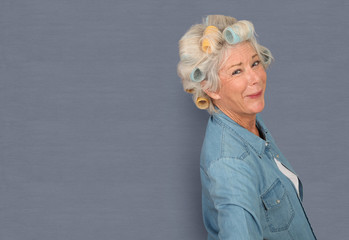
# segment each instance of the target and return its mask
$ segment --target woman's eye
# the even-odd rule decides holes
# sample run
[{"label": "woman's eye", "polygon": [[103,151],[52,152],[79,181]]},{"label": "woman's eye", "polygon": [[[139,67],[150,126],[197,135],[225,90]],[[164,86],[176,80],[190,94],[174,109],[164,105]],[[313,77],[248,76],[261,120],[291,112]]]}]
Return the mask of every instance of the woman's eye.
[{"label": "woman's eye", "polygon": [[252,67],[257,66],[260,64],[260,60],[255,61],[252,65]]},{"label": "woman's eye", "polygon": [[234,75],[241,73],[241,70],[239,69],[237,70],[236,70],[231,74]]}]

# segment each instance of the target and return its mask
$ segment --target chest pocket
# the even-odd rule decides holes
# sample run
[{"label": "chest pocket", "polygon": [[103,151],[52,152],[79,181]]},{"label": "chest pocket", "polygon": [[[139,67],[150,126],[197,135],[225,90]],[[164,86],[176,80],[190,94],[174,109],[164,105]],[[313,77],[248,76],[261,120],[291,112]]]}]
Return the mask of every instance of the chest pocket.
[{"label": "chest pocket", "polygon": [[295,212],[293,207],[291,203],[287,192],[285,188],[278,177],[271,186],[265,193],[261,195],[261,199],[263,203],[265,210],[266,220],[269,226],[271,232],[278,232],[283,231],[288,229],[294,217]]}]

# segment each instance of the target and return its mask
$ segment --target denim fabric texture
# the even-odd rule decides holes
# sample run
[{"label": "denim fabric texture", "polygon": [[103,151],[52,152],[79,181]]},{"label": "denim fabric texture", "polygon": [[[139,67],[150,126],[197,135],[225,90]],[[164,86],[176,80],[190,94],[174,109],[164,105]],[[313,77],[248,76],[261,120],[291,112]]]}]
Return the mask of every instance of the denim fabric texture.
[{"label": "denim fabric texture", "polygon": [[204,224],[208,233],[208,240],[257,240],[261,239],[276,240],[315,240],[315,236],[302,205],[303,195],[303,188],[300,179],[299,184],[300,198],[291,180],[281,172],[274,161],[274,157],[291,171],[296,174],[293,168],[280,151],[258,113],[256,119],[256,124],[263,138],[257,136],[239,125],[222,112],[220,111],[210,116],[201,152],[200,169],[202,188],[202,207]]}]

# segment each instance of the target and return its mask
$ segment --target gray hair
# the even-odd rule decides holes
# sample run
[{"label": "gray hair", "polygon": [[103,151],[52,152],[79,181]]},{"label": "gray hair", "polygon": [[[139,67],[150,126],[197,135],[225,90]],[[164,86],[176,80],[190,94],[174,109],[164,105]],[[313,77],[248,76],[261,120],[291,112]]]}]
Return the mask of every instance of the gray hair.
[{"label": "gray hair", "polygon": [[[220,80],[218,74],[220,68],[228,58],[227,51],[229,47],[243,41],[249,41],[258,54],[264,68],[267,69],[273,58],[270,51],[265,47],[257,43],[255,36],[254,28],[251,22],[244,20],[239,21],[232,17],[220,15],[209,15],[201,24],[193,25],[183,36],[179,41],[179,50],[180,60],[177,67],[177,72],[182,81],[183,87],[186,92],[193,94],[193,100],[197,107],[201,109],[206,109],[211,114],[216,112],[215,108],[211,99],[203,90],[215,92],[220,88]],[[207,31],[207,26],[214,26],[217,31]],[[208,49],[203,47],[203,41],[209,45]],[[208,80],[203,83],[200,82],[203,80]]]}]

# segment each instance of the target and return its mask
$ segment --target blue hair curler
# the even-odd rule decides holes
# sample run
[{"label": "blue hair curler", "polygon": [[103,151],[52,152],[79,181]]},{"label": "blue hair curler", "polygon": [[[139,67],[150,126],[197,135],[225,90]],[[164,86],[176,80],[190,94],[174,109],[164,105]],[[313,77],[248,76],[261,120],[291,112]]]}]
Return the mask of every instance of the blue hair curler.
[{"label": "blue hair curler", "polygon": [[248,34],[247,39],[251,39],[252,35],[252,31],[253,32],[250,26],[248,26],[249,30]]},{"label": "blue hair curler", "polygon": [[248,27],[249,31],[248,34],[247,39],[250,39],[253,35],[253,28],[252,24],[248,21],[245,22],[245,23]]},{"label": "blue hair curler", "polygon": [[271,54],[269,50],[265,48],[263,48],[261,52],[262,57],[265,65],[269,65],[271,63],[272,57],[271,59]]},{"label": "blue hair curler", "polygon": [[248,34],[247,39],[251,39],[252,35],[251,30]]},{"label": "blue hair curler", "polygon": [[190,79],[195,82],[200,82],[204,80],[205,79],[205,75],[200,69],[196,67],[197,68],[194,68],[190,75]]},{"label": "blue hair curler", "polygon": [[190,58],[190,56],[186,54],[182,54],[181,56],[180,54],[180,60],[183,61],[188,61]]},{"label": "blue hair curler", "polygon": [[228,27],[223,31],[223,35],[226,41],[230,44],[235,44],[240,42],[241,40],[238,34],[234,31],[232,27]]}]

